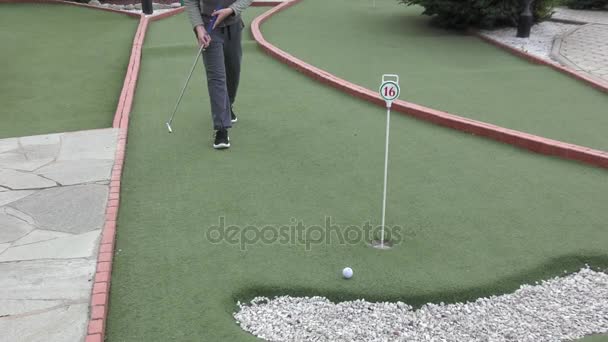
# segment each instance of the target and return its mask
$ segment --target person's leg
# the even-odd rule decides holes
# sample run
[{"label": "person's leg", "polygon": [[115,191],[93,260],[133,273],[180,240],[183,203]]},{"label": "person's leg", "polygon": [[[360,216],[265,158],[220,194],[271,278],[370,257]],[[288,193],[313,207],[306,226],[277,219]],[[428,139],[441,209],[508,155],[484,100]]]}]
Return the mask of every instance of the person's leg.
[{"label": "person's leg", "polygon": [[235,102],[240,79],[242,56],[242,36],[243,26],[242,22],[238,22],[230,26],[230,35],[224,35],[225,42],[224,43],[224,55],[226,71],[227,87],[229,101],[231,105]]},{"label": "person's leg", "polygon": [[230,128],[231,126],[229,98],[226,80],[226,76],[223,35],[220,32],[218,27],[217,31],[212,32],[212,41],[208,48],[203,53],[203,59],[206,71],[209,97],[211,106],[211,111],[214,129],[218,130]]}]

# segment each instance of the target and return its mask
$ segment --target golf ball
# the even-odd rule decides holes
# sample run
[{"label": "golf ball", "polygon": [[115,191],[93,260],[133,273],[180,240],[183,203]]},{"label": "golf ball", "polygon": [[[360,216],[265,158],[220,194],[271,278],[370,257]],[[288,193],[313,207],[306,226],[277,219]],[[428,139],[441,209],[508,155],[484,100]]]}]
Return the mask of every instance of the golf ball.
[{"label": "golf ball", "polygon": [[353,274],[353,270],[349,267],[347,267],[342,270],[343,277],[346,279],[348,279],[352,278]]}]

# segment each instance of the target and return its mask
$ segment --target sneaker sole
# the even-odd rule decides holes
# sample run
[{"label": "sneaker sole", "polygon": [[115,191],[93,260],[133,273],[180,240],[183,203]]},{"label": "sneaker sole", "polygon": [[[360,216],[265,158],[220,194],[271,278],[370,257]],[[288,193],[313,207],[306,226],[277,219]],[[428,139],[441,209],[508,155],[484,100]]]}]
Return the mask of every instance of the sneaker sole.
[{"label": "sneaker sole", "polygon": [[225,149],[230,147],[230,143],[221,143],[219,144],[213,144],[213,148],[218,149]]},{"label": "sneaker sole", "polygon": [[236,119],[231,119],[231,123],[235,123],[238,122],[238,118],[234,118]]}]

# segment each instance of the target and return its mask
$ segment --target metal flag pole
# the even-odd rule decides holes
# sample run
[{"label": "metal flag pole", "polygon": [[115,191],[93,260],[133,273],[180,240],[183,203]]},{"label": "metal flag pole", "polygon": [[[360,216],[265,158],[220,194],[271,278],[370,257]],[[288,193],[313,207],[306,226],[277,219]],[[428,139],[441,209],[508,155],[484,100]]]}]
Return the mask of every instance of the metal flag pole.
[{"label": "metal flag pole", "polygon": [[388,166],[389,144],[390,124],[391,102],[387,102],[386,132],[385,150],[384,173],[383,197],[382,206],[381,234],[380,248],[384,248],[385,219],[386,209],[387,188],[388,174]]},{"label": "metal flag pole", "polygon": [[386,210],[387,194],[388,172],[389,145],[390,137],[390,118],[392,102],[399,97],[400,92],[399,79],[398,75],[387,74],[382,76],[382,83],[380,87],[380,95],[385,100],[387,109],[386,124],[385,156],[384,163],[384,176],[383,189],[382,210],[381,227],[380,248],[383,249],[385,240],[385,226]]}]

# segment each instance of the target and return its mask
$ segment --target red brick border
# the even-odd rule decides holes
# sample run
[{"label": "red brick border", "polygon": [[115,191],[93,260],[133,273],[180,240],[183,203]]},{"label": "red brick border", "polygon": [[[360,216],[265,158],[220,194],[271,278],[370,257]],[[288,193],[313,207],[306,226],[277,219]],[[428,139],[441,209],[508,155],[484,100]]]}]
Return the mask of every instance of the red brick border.
[{"label": "red brick border", "polygon": [[547,66],[585,83],[598,90],[603,92],[608,93],[608,84],[600,82],[584,74],[563,66],[559,64],[548,61],[501,42],[485,35],[484,35],[477,31],[473,30],[469,30],[470,33],[491,44],[512,54],[525,59],[533,63]]},{"label": "red brick border", "polygon": [[183,12],[185,8],[179,8],[159,15],[148,17],[139,14],[140,21],[133,41],[131,55],[114,118],[113,127],[119,129],[119,134],[114,166],[111,175],[109,197],[106,210],[105,222],[98,254],[96,272],[94,279],[90,304],[90,318],[87,331],[86,342],[100,342],[104,340],[109,305],[110,285],[119,207],[120,203],[120,197],[121,177],[125,158],[129,118],[133,103],[139,72],[142,48],[148,25],[150,20],[157,20]]},{"label": "red brick border", "polygon": [[[474,120],[404,101],[398,100],[393,103],[393,109],[411,116],[443,126],[488,138],[539,153],[550,155],[581,162],[601,167],[608,168],[608,152],[593,149],[550,139]],[[255,19],[252,24],[252,31],[254,38],[260,46],[267,54],[301,72],[311,78],[342,91],[380,106],[385,106],[384,102],[376,92],[349,82],[321,69],[313,66],[291,55],[268,42],[261,33],[260,26],[267,20],[274,15],[298,3],[303,0],[291,0],[272,9]],[[587,80],[586,76],[578,79]]]},{"label": "red brick border", "polygon": [[[125,151],[127,136],[127,129],[119,126],[119,133],[114,165],[112,170],[111,177],[108,204],[107,202],[105,222],[102,232],[97,261],[96,272],[94,277],[90,303],[90,317],[87,331],[86,342],[102,342],[104,339],[108,307],[112,264],[115,244],[116,226],[119,205],[120,205],[120,182],[125,156]],[[145,21],[143,16],[140,22],[140,28]]]},{"label": "red brick border", "polygon": [[133,103],[139,73],[143,44],[147,30],[150,21],[157,21],[183,12],[185,8],[181,7],[161,14],[148,17],[139,14],[140,22],[133,41],[131,55],[122,89],[113,122],[113,127],[119,129],[119,135],[114,165],[111,175],[109,198],[106,210],[105,224],[102,233],[101,243],[99,247],[96,272],[94,279],[90,304],[90,318],[87,331],[86,342],[104,342],[107,317],[109,310],[109,301],[113,258],[114,252],[118,213],[120,202],[121,177],[124,164],[130,115]]},{"label": "red brick border", "polygon": [[59,0],[0,0],[0,3],[43,3],[75,6],[121,14],[140,19],[140,23],[136,32],[131,56],[125,79],[125,84],[122,91],[115,116],[113,127],[119,129],[118,139],[114,165],[111,174],[108,201],[106,207],[104,227],[102,229],[101,239],[99,248],[95,275],[91,292],[90,307],[90,316],[87,328],[86,342],[102,342],[104,338],[108,308],[110,281],[116,229],[116,223],[120,198],[120,182],[122,170],[124,164],[127,133],[128,114],[137,77],[141,48],[148,20],[145,16],[136,13]]}]

